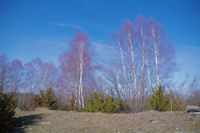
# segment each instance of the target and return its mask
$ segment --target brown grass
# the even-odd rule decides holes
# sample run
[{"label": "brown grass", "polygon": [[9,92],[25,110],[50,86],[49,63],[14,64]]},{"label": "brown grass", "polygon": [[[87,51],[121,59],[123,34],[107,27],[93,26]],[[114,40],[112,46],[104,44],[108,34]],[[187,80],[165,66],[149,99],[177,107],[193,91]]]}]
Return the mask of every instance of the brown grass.
[{"label": "brown grass", "polygon": [[133,132],[142,133],[153,133],[157,132],[168,133],[177,132],[175,133],[188,132],[193,133],[200,132],[200,120],[187,120],[184,118],[190,114],[183,112],[162,112],[148,111],[139,113],[131,114],[114,114],[92,113],[79,112],[55,111],[51,111],[45,108],[39,108],[34,111],[20,111],[18,108],[16,111],[16,117],[18,117],[23,124],[20,131],[31,132],[41,132],[64,133],[135,133]]}]

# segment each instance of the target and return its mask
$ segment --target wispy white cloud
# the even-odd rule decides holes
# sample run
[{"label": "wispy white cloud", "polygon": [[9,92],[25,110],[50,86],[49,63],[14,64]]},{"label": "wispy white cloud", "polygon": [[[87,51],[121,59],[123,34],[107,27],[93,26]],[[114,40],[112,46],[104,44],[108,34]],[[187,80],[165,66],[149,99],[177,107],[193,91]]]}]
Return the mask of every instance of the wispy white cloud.
[{"label": "wispy white cloud", "polygon": [[62,23],[52,22],[51,24],[61,27],[71,28],[76,29],[80,29],[81,28],[80,25],[72,24],[66,23]]}]

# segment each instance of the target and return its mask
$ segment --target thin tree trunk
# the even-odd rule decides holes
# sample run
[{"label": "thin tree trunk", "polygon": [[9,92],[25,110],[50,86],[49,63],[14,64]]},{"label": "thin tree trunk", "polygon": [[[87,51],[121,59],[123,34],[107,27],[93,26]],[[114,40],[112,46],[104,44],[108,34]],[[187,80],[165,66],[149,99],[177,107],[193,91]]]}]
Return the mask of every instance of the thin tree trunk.
[{"label": "thin tree trunk", "polygon": [[151,94],[155,93],[154,92],[153,88],[152,87],[151,72],[150,74],[149,66],[148,57],[146,55],[146,63],[148,76],[149,86],[151,90]]},{"label": "thin tree trunk", "polygon": [[79,70],[78,68],[77,70],[77,82],[76,80],[77,84],[76,82],[77,92],[77,97],[78,107],[81,108],[81,104],[80,93],[80,89],[79,85],[80,87],[79,81],[80,83]]},{"label": "thin tree trunk", "polygon": [[133,43],[131,39],[131,36],[129,32],[128,37],[129,35],[129,40],[131,47],[131,57],[132,67],[134,75],[134,81],[135,91],[136,105],[136,113],[138,110],[138,91],[137,78],[135,65],[134,58]]},{"label": "thin tree trunk", "polygon": [[[71,78],[69,85],[70,83],[69,87],[70,91],[70,94],[74,91],[73,88],[74,76],[72,76],[72,80]],[[72,97],[71,96],[71,98],[72,98]]]},{"label": "thin tree trunk", "polygon": [[159,86],[160,85],[159,74],[158,59],[158,47],[156,43],[155,34],[153,25],[152,24],[152,29],[153,41],[155,53],[155,58],[156,72],[157,86]]},{"label": "thin tree trunk", "polygon": [[120,48],[120,53],[122,64],[123,71],[124,75],[123,73],[124,77],[124,79],[126,87],[128,90],[128,99],[130,99],[130,89],[128,85],[127,76],[125,65],[124,61],[124,57],[121,47],[120,42],[118,42],[119,50]]},{"label": "thin tree trunk", "polygon": [[115,85],[115,89],[119,98],[121,98],[120,93],[118,87],[118,85],[116,77],[113,71],[111,70],[112,75],[114,80]]},{"label": "thin tree trunk", "polygon": [[82,80],[83,74],[83,45],[81,42],[80,47],[80,52],[79,50],[80,59],[80,82],[79,87],[81,99],[81,106],[83,110],[84,108],[84,104],[83,91],[83,84]]},{"label": "thin tree trunk", "polygon": [[144,87],[145,87],[144,83],[145,69],[145,47],[143,33],[143,28],[141,25],[141,32],[140,30],[142,41],[142,51],[143,55],[142,60],[142,74],[141,89],[141,98],[140,107],[142,108],[140,108],[142,112],[143,108],[144,96]]}]

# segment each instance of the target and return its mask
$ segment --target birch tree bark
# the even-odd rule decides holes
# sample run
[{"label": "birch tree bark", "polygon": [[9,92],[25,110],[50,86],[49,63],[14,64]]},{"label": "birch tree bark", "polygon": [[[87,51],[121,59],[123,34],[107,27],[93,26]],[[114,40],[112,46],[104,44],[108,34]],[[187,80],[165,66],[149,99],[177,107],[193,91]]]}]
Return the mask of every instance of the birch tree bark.
[{"label": "birch tree bark", "polygon": [[120,52],[121,59],[123,72],[124,77],[125,85],[128,90],[128,99],[130,99],[130,87],[128,86],[127,75],[127,74],[124,61],[124,57],[121,46],[120,42],[118,42],[118,44]]},{"label": "birch tree bark", "polygon": [[152,32],[153,40],[154,48],[155,60],[155,64],[156,74],[157,86],[161,85],[160,84],[159,73],[158,58],[158,44],[156,43],[156,39],[154,26],[152,23]]},{"label": "birch tree bark", "polygon": [[138,110],[138,90],[137,77],[136,72],[135,61],[134,57],[133,42],[131,36],[130,32],[129,34],[128,32],[128,37],[131,49],[131,60],[133,73],[134,79],[135,94],[136,102],[136,113]]},{"label": "birch tree bark", "polygon": [[81,104],[81,108],[84,109],[84,105],[83,90],[83,80],[82,82],[83,74],[83,62],[84,64],[83,59],[83,44],[81,41],[80,46],[79,52],[80,64],[80,72],[79,87],[80,94]]},{"label": "birch tree bark", "polygon": [[142,42],[142,72],[141,87],[141,100],[140,104],[141,108],[139,109],[143,110],[144,95],[145,83],[144,84],[145,72],[145,65],[146,63],[145,62],[146,58],[145,60],[146,55],[145,50],[145,45],[143,33],[143,28],[142,23],[140,27],[140,31]]}]

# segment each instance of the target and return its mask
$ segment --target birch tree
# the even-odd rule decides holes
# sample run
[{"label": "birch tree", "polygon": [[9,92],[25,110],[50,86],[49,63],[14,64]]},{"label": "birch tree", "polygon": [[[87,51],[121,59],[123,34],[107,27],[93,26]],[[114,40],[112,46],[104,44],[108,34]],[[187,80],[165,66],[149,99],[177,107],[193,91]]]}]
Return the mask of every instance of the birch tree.
[{"label": "birch tree", "polygon": [[71,42],[69,46],[69,50],[65,51],[60,57],[60,66],[62,74],[63,75],[61,79],[60,77],[60,80],[63,80],[67,82],[67,89],[68,87],[66,94],[67,92],[70,97],[70,93],[73,91],[76,97],[76,102],[75,102],[78,107],[84,109],[85,107],[85,103],[84,96],[86,93],[89,85],[88,84],[90,81],[93,82],[94,68],[92,62],[92,57],[93,53],[90,46],[90,43],[86,34],[87,33],[77,33],[74,38]]},{"label": "birch tree", "polygon": [[156,76],[156,80],[157,86],[166,82],[166,81],[174,70],[175,70],[174,53],[173,46],[172,48],[171,43],[167,37],[167,35],[165,31],[161,25],[156,21],[152,18],[151,17],[148,21],[149,25],[150,37],[150,41],[152,42],[152,46],[151,49],[154,50],[154,53],[150,54],[154,57],[154,62],[153,60],[151,61],[155,63],[153,64],[154,70],[154,72]]},{"label": "birch tree", "polygon": [[133,73],[134,90],[135,91],[132,91],[136,101],[135,102],[135,109],[137,113],[138,109],[138,82],[136,68],[135,52],[136,50],[136,43],[134,43],[135,35],[134,27],[133,26],[131,22],[130,21],[126,21],[128,22],[125,22],[122,28],[122,30],[123,30],[121,35],[123,39],[123,45],[127,47],[129,52],[129,55],[131,59],[130,59],[132,71]]},{"label": "birch tree", "polygon": [[[165,33],[161,25],[152,19],[148,19],[148,20],[141,16],[139,16],[133,24],[131,21],[126,21],[119,32],[118,37],[117,36],[114,43],[118,45],[119,53],[119,59],[121,63],[123,78],[125,83],[122,88],[126,88],[128,92],[132,91],[132,97],[134,101],[135,105],[134,107],[130,104],[135,111],[143,110],[143,106],[145,98],[145,96],[149,91],[151,95],[155,92],[153,88],[155,88],[162,83],[162,84],[166,82],[173,70],[172,66],[174,65],[173,54],[173,50],[170,45]],[[128,76],[128,74],[131,75],[133,76]],[[129,89],[129,84],[131,85]]]}]

